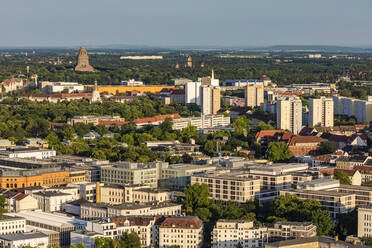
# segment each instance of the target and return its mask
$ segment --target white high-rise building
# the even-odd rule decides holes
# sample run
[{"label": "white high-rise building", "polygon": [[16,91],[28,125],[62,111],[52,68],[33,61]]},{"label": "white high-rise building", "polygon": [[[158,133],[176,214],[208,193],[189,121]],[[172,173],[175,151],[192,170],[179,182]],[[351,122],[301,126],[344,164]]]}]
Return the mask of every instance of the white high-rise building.
[{"label": "white high-rise building", "polygon": [[372,122],[372,103],[371,101],[355,100],[354,103],[355,112],[355,116],[357,123],[363,123],[370,124],[368,123]]},{"label": "white high-rise building", "polygon": [[316,126],[318,125],[326,127],[333,127],[334,123],[334,103],[332,98],[321,97],[319,98],[311,98],[309,102],[309,126]]},{"label": "white high-rise building", "polygon": [[219,86],[219,79],[215,79],[214,73],[214,69],[212,69],[211,78],[211,85],[214,86]]},{"label": "white high-rise building", "polygon": [[278,99],[276,108],[277,114],[277,126],[279,129],[288,130],[295,134],[299,133],[302,128],[302,101],[297,97],[286,97],[284,98]]},{"label": "white high-rise building", "polygon": [[216,114],[220,108],[220,88],[218,87],[214,87],[210,85],[202,85],[200,90],[201,96],[201,110],[203,115],[207,115]]},{"label": "white high-rise building", "polygon": [[245,89],[245,96],[246,106],[249,107],[259,107],[262,102],[263,104],[264,100],[264,83],[262,82],[256,82],[252,83],[248,83]]},{"label": "white high-rise building", "polygon": [[188,104],[194,104],[201,105],[201,101],[200,90],[201,82],[187,82],[185,86],[185,103]]}]

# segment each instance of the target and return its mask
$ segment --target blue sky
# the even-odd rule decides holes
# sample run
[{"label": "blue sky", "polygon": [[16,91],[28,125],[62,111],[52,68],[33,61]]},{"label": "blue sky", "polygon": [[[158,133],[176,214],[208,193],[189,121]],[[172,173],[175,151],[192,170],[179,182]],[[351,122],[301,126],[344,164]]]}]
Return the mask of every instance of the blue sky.
[{"label": "blue sky", "polygon": [[118,44],[168,46],[245,46],[288,45],[315,45],[372,46],[372,0],[313,0],[309,1],[299,0],[58,0],[9,0],[1,2],[0,9],[0,46],[66,46]]}]

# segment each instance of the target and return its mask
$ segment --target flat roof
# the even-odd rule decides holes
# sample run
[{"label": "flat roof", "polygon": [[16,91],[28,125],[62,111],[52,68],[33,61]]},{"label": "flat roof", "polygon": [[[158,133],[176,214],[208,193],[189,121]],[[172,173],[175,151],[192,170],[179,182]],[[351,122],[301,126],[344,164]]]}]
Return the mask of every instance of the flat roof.
[{"label": "flat roof", "polygon": [[28,233],[18,233],[14,234],[0,235],[0,240],[14,241],[21,240],[35,239],[40,238],[44,238],[49,236],[45,234],[40,232],[30,232]]},{"label": "flat roof", "polygon": [[50,213],[39,211],[20,211],[22,212],[12,213],[7,213],[7,215],[21,217],[25,218],[27,220],[38,223],[42,223],[48,225],[56,227],[74,227],[74,225],[79,224],[84,224],[87,222],[83,220],[77,219],[63,215]]}]

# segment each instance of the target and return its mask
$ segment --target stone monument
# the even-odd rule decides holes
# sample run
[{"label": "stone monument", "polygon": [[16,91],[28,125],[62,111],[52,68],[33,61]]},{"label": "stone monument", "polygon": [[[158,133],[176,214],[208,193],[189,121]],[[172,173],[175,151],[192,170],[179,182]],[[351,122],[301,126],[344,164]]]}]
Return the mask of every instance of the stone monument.
[{"label": "stone monument", "polygon": [[89,59],[87,51],[85,47],[80,47],[77,59],[77,64],[75,68],[75,71],[88,72],[94,72],[94,68],[89,64]]}]

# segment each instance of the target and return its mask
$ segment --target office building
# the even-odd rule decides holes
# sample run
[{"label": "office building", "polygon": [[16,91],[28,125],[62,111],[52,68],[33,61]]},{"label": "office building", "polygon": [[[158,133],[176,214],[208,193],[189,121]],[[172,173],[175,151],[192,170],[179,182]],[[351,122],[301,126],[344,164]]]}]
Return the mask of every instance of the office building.
[{"label": "office building", "polygon": [[332,98],[321,97],[319,98],[311,98],[309,102],[309,126],[313,126],[311,127],[318,126],[329,127],[333,127],[334,123],[334,104]]},{"label": "office building", "polygon": [[260,104],[264,102],[264,83],[262,82],[256,82],[252,83],[247,83],[246,87],[245,88],[245,96],[246,106],[249,107],[253,108],[254,107],[260,107]]},{"label": "office building", "polygon": [[108,184],[131,185],[148,185],[152,187],[157,187],[159,175],[158,170],[156,166],[148,165],[144,165],[135,163],[127,162],[121,162],[113,165],[103,166],[101,168],[101,182]]},{"label": "office building", "polygon": [[70,245],[70,235],[71,231],[78,230],[83,230],[86,225],[86,221],[69,217],[65,215],[59,214],[55,214],[38,211],[22,211],[18,213],[8,213],[7,215],[18,217],[21,217],[25,219],[28,226],[32,226],[38,229],[45,229],[53,231],[59,233],[59,244],[62,248]]},{"label": "office building", "polygon": [[234,248],[239,247],[239,243],[241,248],[251,248],[262,247],[267,242],[268,238],[267,228],[261,227],[254,227],[253,221],[237,220],[228,220],[222,219],[217,221],[212,232],[212,248]]},{"label": "office building", "polygon": [[283,98],[277,101],[276,107],[277,117],[277,127],[280,129],[284,130],[288,130],[295,134],[299,133],[302,128],[302,103],[300,99],[296,97],[289,97],[287,98]]},{"label": "office building", "polygon": [[175,245],[181,248],[197,248],[201,247],[203,239],[203,223],[198,217],[190,216],[183,217],[179,216],[180,217],[168,217],[160,224],[159,229],[159,248],[166,248],[170,246]]}]

